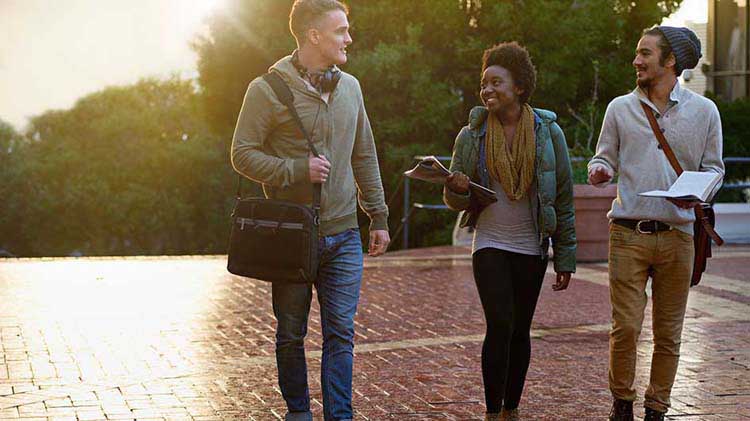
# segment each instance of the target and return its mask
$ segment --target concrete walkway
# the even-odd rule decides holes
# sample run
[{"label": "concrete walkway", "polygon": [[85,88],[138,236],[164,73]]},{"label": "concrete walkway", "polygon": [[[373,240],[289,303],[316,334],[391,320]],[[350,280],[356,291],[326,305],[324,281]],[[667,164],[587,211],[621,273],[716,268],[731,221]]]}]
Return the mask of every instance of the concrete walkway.
[{"label": "concrete walkway", "polygon": [[[284,404],[277,387],[274,353],[274,321],[271,309],[269,284],[228,275],[224,256],[188,257],[73,259],[0,259],[0,420],[276,420],[284,415]],[[481,420],[484,412],[480,359],[484,324],[467,249],[446,247],[393,253],[367,261],[357,322],[354,399],[358,420]],[[524,420],[605,420],[611,402],[606,384],[609,313],[606,264],[581,265],[567,292],[552,292],[553,272],[548,273],[533,326],[533,354],[522,405]],[[692,289],[683,339],[681,363],[676,381],[670,418],[678,420],[750,420],[750,247],[717,247],[702,285]],[[307,345],[314,413],[321,416],[319,374],[321,342],[318,307],[314,299]],[[643,396],[652,346],[649,316],[639,346],[638,391]],[[642,416],[641,399],[636,406]]]}]

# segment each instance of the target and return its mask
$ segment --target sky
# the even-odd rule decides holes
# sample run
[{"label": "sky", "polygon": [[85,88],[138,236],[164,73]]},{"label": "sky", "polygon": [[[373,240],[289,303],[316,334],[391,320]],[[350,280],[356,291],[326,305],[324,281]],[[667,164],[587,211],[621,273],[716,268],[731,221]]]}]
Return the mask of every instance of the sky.
[{"label": "sky", "polygon": [[708,19],[708,0],[683,0],[679,10],[669,17],[664,20],[663,24],[671,26],[684,26],[686,21],[691,21],[697,23],[705,23]]},{"label": "sky", "polygon": [[188,78],[196,76],[196,56],[189,46],[189,41],[206,28],[202,20],[213,8],[221,7],[222,0],[0,0],[0,118],[21,129],[29,117],[43,112],[48,109],[71,108],[78,98],[107,86],[133,83],[142,78],[151,76],[165,78],[175,73]]},{"label": "sky", "polygon": [[[50,109],[64,109],[72,107],[77,99],[107,86],[133,83],[144,77],[166,77],[175,74],[188,78],[196,77],[196,56],[188,44],[197,34],[206,29],[202,19],[213,10],[220,9],[224,0],[0,0],[0,118],[21,131],[29,118]],[[668,24],[681,25],[686,20],[705,22],[707,18],[707,0],[684,0],[682,8],[668,20]]]}]

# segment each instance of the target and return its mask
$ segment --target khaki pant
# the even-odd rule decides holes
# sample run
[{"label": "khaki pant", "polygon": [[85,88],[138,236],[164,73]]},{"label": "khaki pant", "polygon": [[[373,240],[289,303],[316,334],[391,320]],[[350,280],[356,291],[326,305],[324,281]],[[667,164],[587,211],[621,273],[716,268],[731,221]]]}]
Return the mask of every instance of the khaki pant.
[{"label": "khaki pant", "polygon": [[632,401],[636,399],[634,384],[638,338],[641,331],[645,308],[647,303],[646,286],[649,275],[652,279],[652,310],[654,351],[652,357],[649,385],[645,395],[645,406],[665,413],[670,405],[670,395],[678,365],[682,328],[686,308],[694,255],[692,236],[676,229],[652,234],[642,234],[615,224],[610,224],[609,253],[609,275],[613,322],[610,338],[609,385],[612,394],[615,398]]}]

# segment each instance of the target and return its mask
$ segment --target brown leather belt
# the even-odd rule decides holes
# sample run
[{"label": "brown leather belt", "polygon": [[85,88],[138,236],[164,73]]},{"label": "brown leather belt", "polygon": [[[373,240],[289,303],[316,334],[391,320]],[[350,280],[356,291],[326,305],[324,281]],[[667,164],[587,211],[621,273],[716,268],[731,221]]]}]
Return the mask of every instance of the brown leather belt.
[{"label": "brown leather belt", "polygon": [[650,234],[663,231],[669,231],[673,229],[670,225],[656,220],[642,220],[620,219],[614,219],[613,223],[636,231],[637,232],[643,234]]}]

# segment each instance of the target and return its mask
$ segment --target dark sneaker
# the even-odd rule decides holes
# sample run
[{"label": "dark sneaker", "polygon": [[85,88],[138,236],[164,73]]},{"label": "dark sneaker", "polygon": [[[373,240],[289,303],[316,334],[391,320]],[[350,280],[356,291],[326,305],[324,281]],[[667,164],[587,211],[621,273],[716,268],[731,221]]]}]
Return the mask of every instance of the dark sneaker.
[{"label": "dark sneaker", "polygon": [[311,421],[313,420],[312,413],[308,411],[309,412],[290,412],[286,414],[284,420],[287,421]]},{"label": "dark sneaker", "polygon": [[634,421],[633,412],[633,402],[619,399],[615,399],[613,403],[611,411],[609,417],[609,421]]},{"label": "dark sneaker", "polygon": [[645,408],[645,414],[644,421],[664,421],[665,419],[665,413],[649,408]]}]

